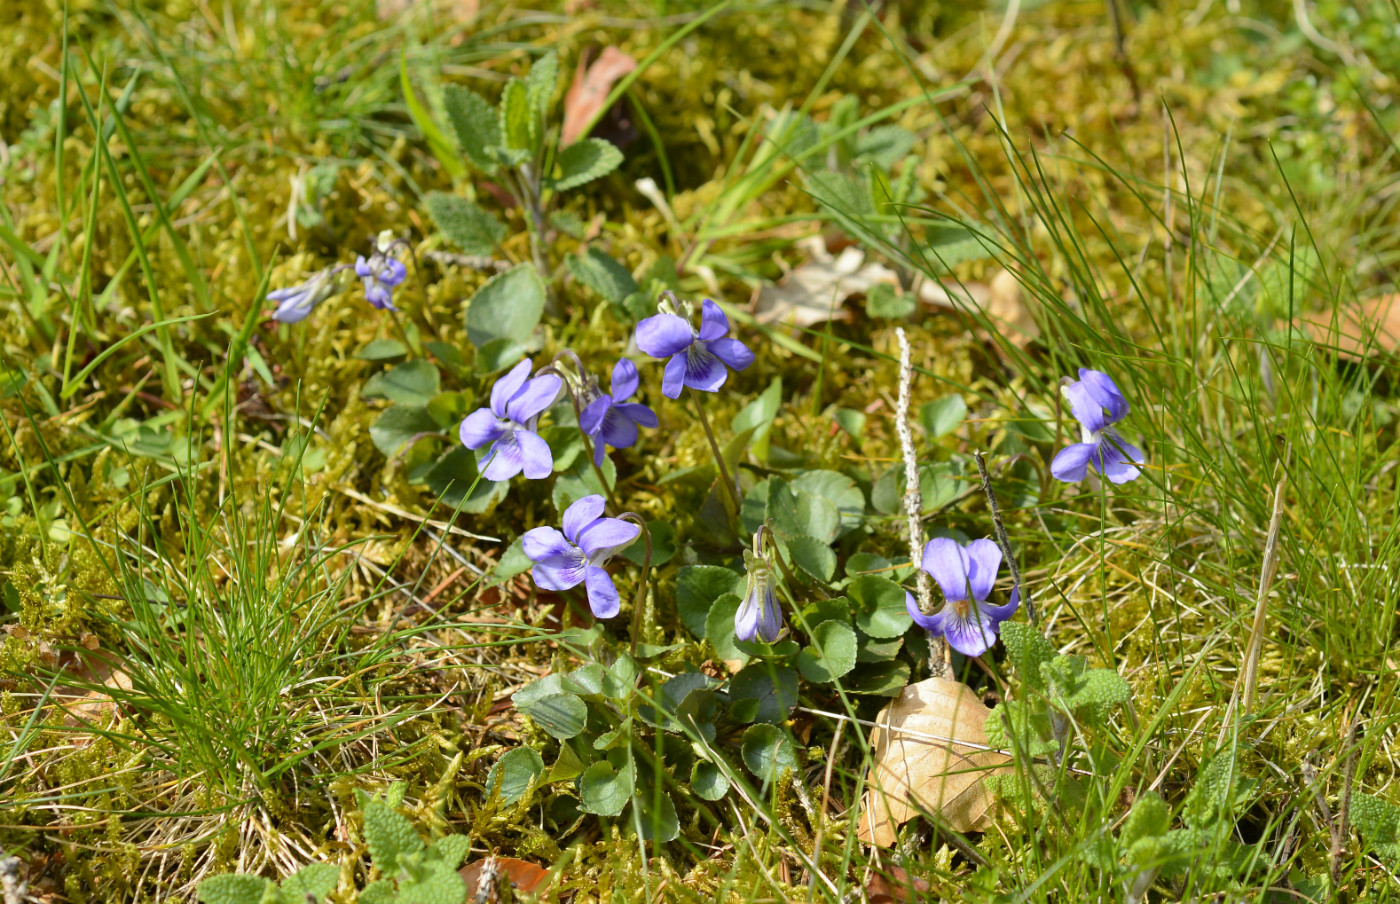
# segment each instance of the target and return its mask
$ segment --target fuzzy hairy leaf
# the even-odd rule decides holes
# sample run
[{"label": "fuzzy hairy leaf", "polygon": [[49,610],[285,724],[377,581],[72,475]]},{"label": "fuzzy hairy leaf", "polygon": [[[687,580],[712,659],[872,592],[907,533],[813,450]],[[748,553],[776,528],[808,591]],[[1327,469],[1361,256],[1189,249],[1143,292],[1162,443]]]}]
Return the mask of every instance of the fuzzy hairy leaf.
[{"label": "fuzzy hairy leaf", "polygon": [[460,866],[469,854],[471,841],[470,836],[461,834],[446,835],[438,840],[431,846],[431,853],[454,869]]},{"label": "fuzzy hairy leaf", "polygon": [[1011,621],[1004,623],[1001,628],[1001,636],[1007,650],[1008,657],[1014,665],[1021,680],[1031,687],[1044,692],[1045,683],[1041,675],[1041,666],[1055,658],[1058,653],[1047,639],[1028,623]]},{"label": "fuzzy hairy leaf", "polygon": [[383,800],[371,799],[364,808],[364,832],[374,866],[383,874],[390,875],[397,871],[400,857],[405,855],[421,854],[426,848],[410,821]]},{"label": "fuzzy hairy leaf", "polygon": [[1094,722],[1102,722],[1112,709],[1131,699],[1131,690],[1126,680],[1111,669],[1089,669],[1081,656],[1059,655],[1041,666],[1041,675],[1045,682],[1047,693],[1069,711],[1081,714]]},{"label": "fuzzy hairy leaf", "polygon": [[482,172],[489,174],[495,171],[497,165],[493,150],[502,143],[499,117],[488,101],[478,94],[458,85],[450,84],[444,88],[443,103],[463,154]]},{"label": "fuzzy hairy leaf", "polygon": [[260,904],[270,889],[275,895],[275,886],[268,880],[257,876],[237,874],[210,877],[201,882],[198,887],[198,898],[206,904]]},{"label": "fuzzy hairy leaf", "polygon": [[532,113],[541,126],[546,122],[554,92],[558,82],[559,64],[557,52],[551,50],[534,62],[524,80]]},{"label": "fuzzy hairy leaf", "polygon": [[367,884],[360,892],[358,898],[358,904],[390,904],[396,900],[396,894],[395,883],[387,879],[380,879]]},{"label": "fuzzy hairy leaf", "polygon": [[1202,768],[1183,805],[1182,818],[1187,826],[1194,829],[1210,829],[1222,820],[1232,825],[1234,814],[1242,800],[1253,787],[1255,782],[1242,778],[1233,755],[1223,753],[1218,755]]},{"label": "fuzzy hairy leaf", "polygon": [[282,880],[280,889],[285,900],[293,904],[305,904],[309,896],[319,902],[335,890],[340,874],[340,867],[334,864],[324,863],[311,863]]},{"label": "fuzzy hairy leaf", "polygon": [[532,114],[528,89],[525,83],[518,79],[512,79],[506,86],[501,98],[500,115],[501,127],[506,146],[513,150],[522,151],[531,156],[537,151],[538,128]]},{"label": "fuzzy hairy leaf", "polygon": [[427,861],[413,877],[400,881],[398,888],[397,904],[462,904],[467,894],[466,884],[453,866],[441,860]]},{"label": "fuzzy hairy leaf", "polygon": [[618,167],[623,159],[623,154],[617,147],[601,139],[587,138],[570,145],[559,153],[557,161],[560,172],[559,176],[551,181],[551,187],[558,191],[565,191],[582,185],[606,175]]},{"label": "fuzzy hairy leaf", "polygon": [[1400,862],[1400,808],[1386,800],[1364,793],[1356,792],[1351,798],[1350,821],[1371,848],[1393,863]]},{"label": "fuzzy hairy leaf", "polygon": [[498,218],[474,202],[450,193],[436,191],[428,193],[424,201],[431,216],[444,236],[469,255],[489,255],[504,237],[505,227]]},{"label": "fuzzy hairy leaf", "polygon": [[590,247],[580,253],[566,258],[566,266],[569,272],[576,280],[608,301],[619,304],[639,288],[631,274],[622,264],[597,248]]}]

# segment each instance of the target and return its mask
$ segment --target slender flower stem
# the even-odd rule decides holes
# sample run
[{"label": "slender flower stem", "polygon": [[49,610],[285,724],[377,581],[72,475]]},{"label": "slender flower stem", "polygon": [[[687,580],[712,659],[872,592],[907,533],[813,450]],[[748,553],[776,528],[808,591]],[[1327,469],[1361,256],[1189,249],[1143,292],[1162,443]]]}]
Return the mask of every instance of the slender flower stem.
[{"label": "slender flower stem", "polygon": [[401,320],[397,309],[391,307],[385,309],[389,315],[397,331],[403,339],[406,348],[412,352],[415,344],[411,341]]},{"label": "slender flower stem", "polygon": [[1037,625],[1036,613],[1027,588],[1023,585],[1019,567],[1011,548],[995,493],[992,487],[984,456],[981,451],[975,451],[974,455],[978,468],[984,493],[993,519],[995,537],[1004,557],[1008,563],[1013,579],[1013,586],[1019,589],[1020,599],[1025,606],[1028,618],[1033,627]]},{"label": "slender flower stem", "polygon": [[737,485],[731,477],[701,401],[699,395],[693,388],[687,387],[689,393],[695,404],[699,420],[710,444],[720,476],[721,482],[725,485],[731,505],[731,515],[737,519],[742,509],[742,501],[739,495]]},{"label": "slender flower stem", "polygon": [[634,609],[630,631],[631,637],[629,653],[635,658],[637,645],[641,632],[641,615],[646,597],[649,573],[653,550],[651,535],[643,518],[633,512],[627,512],[618,516],[620,520],[627,520],[635,523],[640,527],[645,549],[643,566],[634,603]]}]

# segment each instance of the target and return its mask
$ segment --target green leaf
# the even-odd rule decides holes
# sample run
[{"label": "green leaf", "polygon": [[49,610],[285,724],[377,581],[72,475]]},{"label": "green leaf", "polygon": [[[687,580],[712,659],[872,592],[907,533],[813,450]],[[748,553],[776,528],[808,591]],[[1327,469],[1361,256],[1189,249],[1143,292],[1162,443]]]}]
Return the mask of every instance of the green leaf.
[{"label": "green leaf", "polygon": [[839,512],[842,533],[859,526],[865,515],[865,496],[861,489],[851,477],[835,471],[825,470],[810,470],[800,474],[791,483],[792,489],[829,500]]},{"label": "green leaf", "polygon": [[384,801],[376,798],[368,801],[363,812],[365,837],[374,866],[383,874],[392,875],[398,871],[400,858],[405,855],[421,854],[425,850],[425,846],[410,821]]},{"label": "green leaf", "polygon": [[[593,494],[607,495],[608,489],[602,485],[598,475],[593,469],[590,461],[581,455],[566,472],[560,473],[555,482],[551,495],[552,501],[561,515],[577,500]],[[617,479],[616,465],[610,457],[605,456],[600,467],[609,486],[615,486]]]},{"label": "green leaf", "polygon": [[506,228],[498,218],[474,202],[452,194],[435,191],[426,194],[425,203],[432,218],[444,236],[469,255],[490,255],[505,236]]},{"label": "green leaf", "polygon": [[859,446],[867,418],[866,414],[858,409],[846,408],[837,408],[833,416],[840,428]]},{"label": "green leaf", "polygon": [[618,701],[625,701],[635,693],[637,679],[641,672],[641,668],[633,657],[623,652],[608,670],[603,683],[603,693],[612,699]]},{"label": "green leaf", "polygon": [[528,349],[526,344],[509,337],[497,337],[487,341],[478,349],[475,362],[477,372],[483,374],[497,373],[513,366],[526,356]]},{"label": "green leaf", "polygon": [[262,904],[263,899],[268,890],[274,888],[273,883],[266,879],[257,876],[237,874],[210,877],[199,883],[198,890],[199,899],[206,904]]},{"label": "green leaf", "polygon": [[985,245],[970,228],[956,223],[942,223],[928,226],[925,231],[930,245],[924,255],[924,260],[936,274],[946,273],[959,264],[969,261],[990,259],[993,255],[988,249],[995,246],[989,241]]},{"label": "green leaf", "polygon": [[559,65],[557,52],[551,50],[535,61],[525,77],[528,98],[533,116],[542,128],[547,119],[554,93],[558,82]]},{"label": "green leaf", "polygon": [[607,175],[619,166],[623,159],[623,154],[616,146],[604,140],[595,138],[585,138],[563,149],[558,155],[557,162],[560,175],[548,182],[555,191],[566,191]]},{"label": "green leaf", "polygon": [[523,152],[532,157],[538,150],[537,144],[539,128],[532,111],[526,84],[519,79],[511,79],[507,84],[500,101],[500,114],[501,128],[507,148]]},{"label": "green leaf", "polygon": [[860,664],[843,680],[842,685],[847,692],[859,694],[881,696],[898,696],[909,682],[910,670],[908,663],[895,661]]},{"label": "green leaf", "polygon": [[459,178],[466,174],[466,168],[461,162],[447,137],[433,120],[431,115],[418,99],[409,79],[405,56],[401,50],[399,71],[400,75],[400,85],[409,114],[414,123],[424,135],[433,154],[441,163],[451,177]]},{"label": "green leaf", "polygon": [[408,352],[407,347],[397,339],[387,338],[379,338],[370,341],[357,352],[355,357],[368,361],[379,361],[392,360],[406,356]]},{"label": "green leaf", "polygon": [[438,839],[431,847],[431,853],[442,860],[453,869],[458,868],[470,853],[471,839],[469,835],[459,834],[452,834]]},{"label": "green leaf", "polygon": [[812,643],[799,654],[797,661],[798,668],[807,680],[817,683],[831,683],[850,672],[856,665],[857,643],[855,631],[842,621],[828,620],[816,626],[812,632]]},{"label": "green leaf", "polygon": [[1350,822],[1358,830],[1366,844],[1393,864],[1400,861],[1400,808],[1384,799],[1356,791],[1352,796]]},{"label": "green leaf", "polygon": [[681,621],[694,636],[701,639],[706,638],[706,622],[710,608],[718,598],[726,594],[742,595],[745,584],[745,576],[723,567],[706,565],[682,566],[677,577],[676,603]]},{"label": "green leaf", "polygon": [[[469,514],[478,514],[484,512],[501,501],[509,490],[509,481],[494,482],[480,476],[476,454],[457,444],[433,465],[423,477],[424,486],[447,507]],[[530,563],[527,559],[522,570],[529,567]]]},{"label": "green leaf", "polygon": [[780,409],[782,398],[782,377],[774,377],[767,389],[737,413],[731,423],[731,431],[736,434],[748,430],[752,430],[751,447],[756,458],[761,461],[766,461],[768,456],[768,447],[767,438],[771,425]]},{"label": "green leaf", "polygon": [[834,575],[837,563],[836,555],[826,543],[808,536],[796,536],[788,538],[788,547],[793,563],[810,575],[824,582],[830,581]]},{"label": "green leaf", "polygon": [[731,679],[729,691],[733,700],[754,700],[758,704],[751,718],[744,721],[781,722],[798,702],[798,675],[792,668],[777,667],[767,662],[755,662],[746,666]]},{"label": "green leaf", "polygon": [[544,774],[544,763],[538,752],[528,747],[520,747],[508,751],[499,758],[489,771],[486,784],[488,796],[498,787],[503,802],[508,805],[513,804],[520,800],[530,788],[531,784]]},{"label": "green leaf", "polygon": [[596,247],[589,247],[580,253],[568,256],[565,261],[568,271],[577,281],[607,300],[616,304],[622,304],[628,296],[637,291],[638,287],[630,272],[620,263]]},{"label": "green leaf", "polygon": [[901,292],[898,287],[887,283],[876,283],[867,291],[865,304],[867,315],[873,318],[888,319],[902,319],[914,313],[918,305],[913,294]]},{"label": "green leaf", "polygon": [[930,438],[938,438],[956,430],[966,417],[968,412],[967,406],[961,395],[953,394],[927,403],[920,408],[920,421]]},{"label": "green leaf", "polygon": [[741,751],[743,760],[749,771],[766,784],[771,784],[787,773],[795,770],[797,766],[796,753],[786,732],[772,724],[757,724],[748,728],[743,735]]},{"label": "green leaf", "polygon": [[729,788],[729,781],[722,771],[716,764],[702,760],[696,762],[692,769],[690,780],[691,789],[699,797],[708,801],[716,801],[724,797]]},{"label": "green leaf", "polygon": [[460,149],[473,164],[484,173],[491,174],[497,169],[497,163],[492,151],[502,143],[499,118],[496,112],[485,98],[461,86],[449,84],[444,89],[443,102],[450,122],[456,135]]},{"label": "green leaf", "polygon": [[713,602],[706,618],[704,637],[714,646],[717,655],[724,661],[737,660],[746,663],[750,659],[749,655],[737,645],[734,627],[735,616],[742,602],[741,596],[734,593],[726,593]]},{"label": "green leaf", "polygon": [[639,831],[640,836],[645,840],[664,843],[674,840],[679,835],[679,823],[674,803],[668,794],[663,791],[658,792],[646,787],[638,787],[632,799],[632,809],[627,822]]},{"label": "green leaf", "polygon": [[1131,695],[1131,688],[1125,679],[1111,669],[1085,669],[1083,657],[1060,655],[1041,667],[1041,675],[1047,686],[1047,693],[1071,711],[1084,713],[1089,721],[1100,722],[1106,719],[1111,710],[1128,701]]},{"label": "green leaf", "polygon": [[558,740],[566,740],[576,736],[583,731],[587,720],[587,707],[581,699],[569,693],[550,694],[534,701],[527,706],[519,706],[520,710],[533,718],[545,731]]},{"label": "green leaf", "polygon": [[1255,783],[1240,776],[1233,754],[1219,753],[1201,769],[1183,804],[1182,819],[1187,826],[1196,829],[1208,829],[1223,821],[1233,824],[1234,818],[1242,798],[1248,794]]},{"label": "green leaf", "polygon": [[897,125],[881,125],[873,128],[855,138],[855,157],[869,159],[881,168],[887,170],[912,150],[917,140],[913,133]]},{"label": "green leaf", "polygon": [[[675,528],[672,522],[647,520],[647,528],[651,537],[652,547],[651,567],[658,567],[667,563],[673,558],[677,550],[675,539]],[[642,565],[645,560],[645,540],[640,535],[634,543],[622,551],[621,555],[635,564]]]},{"label": "green leaf", "polygon": [[494,339],[507,338],[517,343],[525,343],[539,323],[544,309],[546,294],[544,283],[532,265],[521,264],[493,277],[479,288],[468,304],[465,320],[469,340],[479,348]]},{"label": "green leaf", "polygon": [[598,761],[585,770],[578,780],[581,808],[586,812],[608,817],[615,817],[621,813],[631,798],[635,781],[635,773],[628,754],[624,753],[624,768],[619,770],[609,761]]},{"label": "green leaf", "polygon": [[396,900],[397,895],[395,882],[388,879],[379,879],[367,884],[360,892],[356,904],[393,904]]},{"label": "green leaf", "polygon": [[865,575],[854,580],[846,590],[856,609],[856,627],[873,638],[888,639],[901,636],[913,623],[906,606],[905,589],[894,581],[873,575]]},{"label": "green leaf", "polygon": [[1009,659],[1015,667],[1018,675],[1027,685],[1040,691],[1045,692],[1045,682],[1041,674],[1041,667],[1055,658],[1058,654],[1052,644],[1036,629],[1027,622],[1004,622],[1001,627],[1001,634]]},{"label": "green leaf", "polygon": [[394,405],[382,413],[370,428],[370,437],[376,448],[387,457],[394,457],[405,444],[422,434],[436,434],[439,430],[437,422],[425,408],[420,406]]},{"label": "green leaf", "polygon": [[399,882],[397,904],[463,904],[467,894],[466,884],[455,868],[440,859],[423,863],[420,868]]},{"label": "green leaf", "polygon": [[440,375],[435,365],[425,359],[420,358],[402,363],[387,371],[374,374],[363,385],[361,392],[362,398],[384,398],[399,404],[424,407],[440,392]]},{"label": "green leaf", "polygon": [[296,872],[282,880],[280,888],[284,898],[290,904],[305,904],[309,896],[319,902],[334,891],[339,881],[340,867],[334,864],[322,863],[313,863],[305,866]]}]

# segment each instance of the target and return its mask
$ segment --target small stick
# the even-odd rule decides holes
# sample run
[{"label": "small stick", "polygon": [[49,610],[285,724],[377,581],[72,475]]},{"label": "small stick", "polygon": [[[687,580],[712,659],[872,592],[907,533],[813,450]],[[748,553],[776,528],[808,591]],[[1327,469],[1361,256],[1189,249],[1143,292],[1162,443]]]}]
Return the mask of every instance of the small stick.
[{"label": "small stick", "polygon": [[[900,443],[905,471],[906,487],[902,502],[906,517],[911,564],[916,570],[916,596],[920,612],[930,616],[934,611],[930,575],[921,568],[924,537],[920,518],[922,511],[922,499],[917,462],[909,420],[910,399],[913,374],[910,345],[902,327],[895,329],[900,349],[900,371],[895,417],[896,432]],[[951,651],[943,638],[929,636],[930,670],[935,677],[943,677],[951,671]]]},{"label": "small stick", "polygon": [[1025,606],[1028,618],[1032,626],[1037,626],[1036,613],[1027,588],[1023,585],[1020,570],[1016,559],[1012,552],[1003,520],[990,479],[983,453],[979,450],[974,452],[984,493],[993,519],[995,538],[1009,566],[1015,587],[1019,588],[1020,598]]}]

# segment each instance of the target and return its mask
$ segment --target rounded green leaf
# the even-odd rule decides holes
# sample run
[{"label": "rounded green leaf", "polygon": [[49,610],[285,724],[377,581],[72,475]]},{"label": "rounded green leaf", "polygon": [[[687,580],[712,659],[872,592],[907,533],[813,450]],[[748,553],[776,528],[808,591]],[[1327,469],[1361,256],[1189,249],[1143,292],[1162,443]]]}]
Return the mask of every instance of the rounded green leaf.
[{"label": "rounded green leaf", "polygon": [[920,411],[920,421],[931,438],[938,438],[956,430],[966,417],[968,410],[966,404],[961,395],[952,394],[925,404]]},{"label": "rounded green leaf", "polygon": [[856,608],[856,624],[859,629],[874,638],[887,639],[902,635],[913,624],[905,603],[905,589],[893,581],[873,575],[867,575],[854,579],[848,588],[848,593]]},{"label": "rounded green leaf", "polygon": [[646,840],[662,843],[674,840],[679,835],[679,823],[674,803],[667,793],[646,787],[638,787],[632,801],[632,810],[628,818],[628,824],[638,830],[641,837]]},{"label": "rounded green leaf", "polygon": [[742,602],[739,594],[727,593],[716,600],[710,608],[705,623],[705,635],[714,647],[719,657],[724,660],[740,660],[746,662],[749,657],[737,644],[734,628],[734,618]]},{"label": "rounded green leaf", "polygon": [[809,536],[795,536],[788,538],[787,543],[793,563],[805,572],[823,582],[830,581],[834,575],[837,563],[836,555],[826,543]]},{"label": "rounded green leaf", "polygon": [[469,340],[479,348],[494,339],[506,338],[518,343],[525,343],[539,322],[545,305],[546,294],[544,282],[531,264],[521,264],[493,277],[479,288],[468,303],[465,322]]},{"label": "rounded green leaf", "polygon": [[682,566],[677,577],[676,601],[682,623],[695,636],[702,639],[706,637],[707,620],[711,607],[719,597],[729,593],[742,594],[745,580],[744,576],[726,568],[708,565]]},{"label": "rounded green leaf", "polygon": [[544,696],[519,709],[524,712],[553,737],[559,740],[566,740],[576,736],[582,732],[587,722],[587,706],[580,698],[569,693],[559,693]]},{"label": "rounded green leaf", "polygon": [[503,803],[507,805],[513,804],[520,800],[530,788],[531,783],[537,780],[544,772],[544,764],[540,754],[531,748],[523,747],[513,749],[502,755],[492,767],[487,778],[487,790],[488,796],[498,788]]},{"label": "rounded green leaf", "polygon": [[818,683],[830,683],[851,671],[856,662],[857,644],[855,631],[846,623],[829,619],[819,624],[812,632],[813,643],[800,653],[797,660],[798,667],[805,679]]},{"label": "rounded green leaf", "polygon": [[704,800],[715,801],[723,797],[729,789],[729,781],[716,764],[705,761],[697,761],[692,769],[690,784],[693,791]]},{"label": "rounded green leaf", "polygon": [[743,735],[741,752],[744,763],[751,773],[765,783],[772,783],[785,772],[796,770],[797,762],[795,752],[787,733],[772,724],[756,724],[747,729]]},{"label": "rounded green leaf", "polygon": [[402,363],[388,370],[371,376],[362,387],[360,393],[363,398],[384,398],[396,403],[415,406],[427,406],[440,391],[440,375],[437,367],[427,360],[421,358]]},{"label": "rounded green leaf", "polygon": [[780,722],[796,704],[798,699],[798,675],[793,669],[775,666],[770,663],[761,661],[749,664],[730,680],[730,698],[735,701],[754,700],[753,713],[746,712],[747,721]]},{"label": "rounded green leaf", "polygon": [[633,770],[630,766],[620,771],[616,770],[610,762],[600,761],[587,768],[578,779],[578,787],[582,809],[592,814],[610,817],[618,816],[626,806],[632,795],[634,780]]}]

